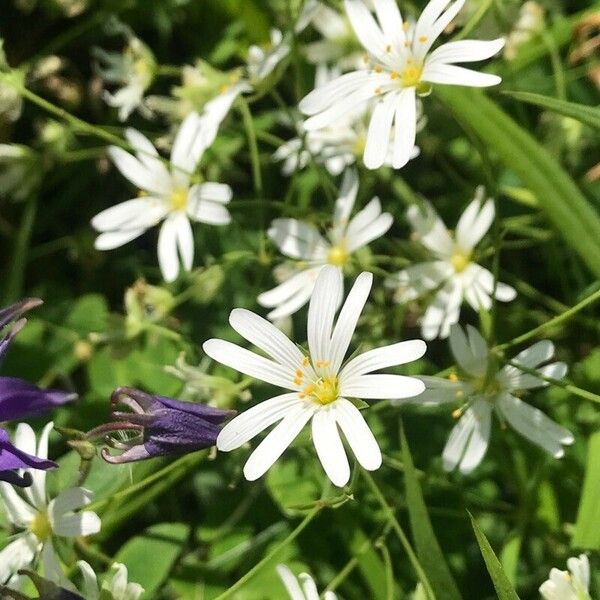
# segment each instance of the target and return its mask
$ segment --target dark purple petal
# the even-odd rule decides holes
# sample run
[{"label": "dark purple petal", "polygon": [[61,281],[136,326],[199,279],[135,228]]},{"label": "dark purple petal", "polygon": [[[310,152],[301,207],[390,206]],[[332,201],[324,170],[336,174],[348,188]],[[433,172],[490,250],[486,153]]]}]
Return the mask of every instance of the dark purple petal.
[{"label": "dark purple petal", "polygon": [[32,384],[21,379],[9,377],[0,377],[0,421],[16,420],[37,415],[74,399],[77,395],[55,390],[44,390]]},{"label": "dark purple petal", "polygon": [[220,424],[235,414],[235,411],[221,409],[203,404],[180,401],[171,398],[160,396],[153,397],[163,405],[169,408],[189,413],[215,424]]},{"label": "dark purple petal", "polygon": [[30,485],[30,478],[18,476],[13,470],[31,468],[45,470],[58,467],[58,465],[52,461],[46,459],[42,459],[24,452],[15,447],[10,440],[8,432],[0,427],[0,479],[13,483],[21,481],[16,485]]},{"label": "dark purple petal", "polygon": [[43,300],[36,298],[26,298],[17,303],[0,310],[0,328],[15,320],[27,311],[42,304]]}]

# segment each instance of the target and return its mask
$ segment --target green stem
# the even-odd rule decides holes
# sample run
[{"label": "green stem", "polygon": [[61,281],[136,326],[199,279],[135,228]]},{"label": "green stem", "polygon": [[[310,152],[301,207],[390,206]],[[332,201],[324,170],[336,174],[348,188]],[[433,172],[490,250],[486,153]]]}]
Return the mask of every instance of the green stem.
[{"label": "green stem", "polygon": [[589,306],[600,299],[600,288],[571,308],[543,324],[517,337],[510,341],[495,347],[494,350],[501,351],[520,344],[526,341],[536,337],[547,329],[557,325],[569,319],[585,308]]},{"label": "green stem", "polygon": [[259,154],[255,128],[252,116],[247,101],[242,97],[238,97],[238,104],[243,120],[247,135],[252,167],[254,187],[255,192],[260,198],[263,188]]},{"label": "green stem", "polygon": [[27,200],[24,210],[20,226],[17,235],[13,257],[9,273],[6,284],[4,300],[6,304],[13,302],[21,296],[27,263],[29,247],[37,210],[37,192]]},{"label": "green stem", "polygon": [[494,0],[483,0],[480,4],[477,10],[457,35],[453,37],[452,41],[457,41],[463,39],[469,35],[481,21],[491,6],[493,1]]},{"label": "green stem", "polygon": [[227,590],[213,600],[224,600],[233,596],[238,591],[262,569],[266,565],[279,556],[284,548],[294,541],[300,534],[312,521],[322,509],[322,505],[317,505],[313,510],[309,512],[300,524],[281,542],[277,545],[258,563]]},{"label": "green stem", "polygon": [[435,599],[435,595],[427,577],[408,539],[401,526],[395,517],[393,509],[389,506],[385,498],[371,475],[368,471],[363,470],[362,473],[372,491],[376,497],[390,522],[409,559],[416,573],[418,578],[424,586],[428,599]]}]

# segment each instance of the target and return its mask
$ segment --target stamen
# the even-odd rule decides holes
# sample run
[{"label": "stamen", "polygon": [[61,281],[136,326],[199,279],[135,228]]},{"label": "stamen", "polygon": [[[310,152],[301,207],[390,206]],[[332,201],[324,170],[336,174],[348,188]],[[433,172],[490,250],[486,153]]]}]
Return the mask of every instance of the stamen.
[{"label": "stamen", "polygon": [[422,36],[419,36],[418,41],[421,43],[425,43],[428,39],[428,37],[424,35],[420,35]]}]

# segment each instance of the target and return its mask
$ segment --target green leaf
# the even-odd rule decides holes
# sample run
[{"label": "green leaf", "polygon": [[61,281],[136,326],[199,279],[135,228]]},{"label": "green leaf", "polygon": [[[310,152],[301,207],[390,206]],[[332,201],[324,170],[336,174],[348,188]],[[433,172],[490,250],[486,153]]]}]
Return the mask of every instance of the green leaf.
[{"label": "green leaf", "polygon": [[401,434],[402,450],[405,474],[406,499],[411,527],[414,537],[417,555],[426,573],[437,598],[441,600],[447,599],[452,600],[460,599],[461,595],[451,573],[435,535],[427,510],[420,485],[413,463],[410,450],[402,427]]},{"label": "green leaf", "polygon": [[573,547],[589,549],[600,549],[600,529],[598,525],[600,521],[600,430],[590,437],[588,445],[588,453],[587,464],[583,486],[572,543]]},{"label": "green leaf", "polygon": [[168,576],[188,536],[189,527],[181,523],[161,523],[148,528],[142,535],[130,539],[119,551],[114,560],[127,565],[129,576],[129,581],[137,582],[144,587],[145,592],[142,598],[156,598],[155,592]]},{"label": "green leaf", "polygon": [[518,100],[535,105],[540,107],[577,120],[584,124],[596,129],[600,129],[600,108],[566,101],[538,94],[526,92],[510,91],[504,93]]},{"label": "green leaf", "polygon": [[520,600],[518,596],[489,543],[485,535],[473,517],[469,514],[476,537],[488,571],[490,575],[499,600]]},{"label": "green leaf", "polygon": [[600,217],[558,162],[526,131],[492,101],[476,90],[439,86],[436,90],[437,95],[467,131],[471,131],[492,149],[506,166],[515,172],[537,197],[540,207],[564,239],[582,258],[594,274],[600,277]]}]

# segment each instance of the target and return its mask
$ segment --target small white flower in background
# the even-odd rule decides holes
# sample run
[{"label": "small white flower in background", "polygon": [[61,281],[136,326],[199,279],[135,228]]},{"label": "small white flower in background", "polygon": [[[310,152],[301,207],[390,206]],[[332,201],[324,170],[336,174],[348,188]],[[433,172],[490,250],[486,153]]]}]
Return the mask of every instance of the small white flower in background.
[{"label": "small white flower in background", "polygon": [[[300,573],[297,578],[288,567],[280,563],[276,568],[279,575],[289,595],[290,600],[319,600],[320,598],[314,579],[307,573]],[[337,596],[334,592],[328,591],[323,596],[323,600],[337,600]]]},{"label": "small white flower in background", "polygon": [[270,290],[259,295],[257,301],[262,306],[273,309],[268,315],[269,319],[276,320],[294,313],[307,303],[311,295],[319,272],[327,264],[335,266],[341,272],[353,253],[386,233],[394,222],[390,213],[382,213],[379,199],[375,197],[350,220],[359,185],[357,173],[353,170],[348,170],[345,174],[335,207],[332,226],[327,232],[327,238],[323,237],[313,225],[293,219],[277,219],[273,221],[267,233],[283,254],[297,261],[293,269],[288,269],[284,282]]},{"label": "small white flower in background", "polygon": [[351,24],[347,16],[336,11],[322,2],[316,1],[306,3],[305,13],[306,25],[310,24],[321,34],[322,39],[304,45],[303,52],[309,63],[316,64],[329,63],[343,71],[361,69],[364,65],[363,59],[364,53],[357,39]]},{"label": "small white flower in background", "polygon": [[495,211],[493,200],[483,201],[484,189],[479,188],[474,199],[466,208],[459,220],[454,235],[449,232],[429,202],[421,206],[412,205],[406,213],[417,239],[432,255],[433,260],[413,265],[395,275],[386,282],[387,286],[395,289],[395,300],[400,303],[405,303],[427,295],[432,296],[421,322],[423,336],[426,340],[448,337],[451,325],[458,322],[461,305],[465,300],[474,310],[490,310],[493,296],[504,303],[516,298],[516,291],[509,285],[494,281],[492,273],[474,262],[474,249],[488,231],[494,219]]},{"label": "small white flower in background", "polygon": [[86,600],[101,600],[107,597],[106,593],[110,594],[109,598],[112,600],[138,600],[144,592],[144,588],[138,584],[128,582],[128,571],[125,565],[118,563],[114,563],[111,567],[110,571],[105,577],[100,586],[96,574],[88,563],[84,561],[78,561],[78,566],[83,578],[82,592]]},{"label": "small white flower in background", "polygon": [[450,0],[430,0],[413,28],[403,22],[395,0],[377,0],[373,4],[378,24],[363,0],[344,0],[345,8],[357,36],[367,52],[365,68],[347,73],[307,95],[299,104],[300,110],[310,116],[303,125],[307,131],[326,127],[347,112],[355,110],[374,98],[379,99],[371,116],[363,160],[366,168],[375,169],[383,166],[391,149],[393,168],[400,168],[408,162],[415,144],[417,117],[416,101],[418,93],[428,92],[431,83],[484,87],[498,84],[501,80],[498,76],[479,72],[457,66],[452,63],[478,61],[492,57],[503,48],[504,39],[489,41],[464,40],[447,43],[430,52],[432,45],[464,4],[464,0],[456,0],[445,10]]},{"label": "small white flower in background", "polygon": [[281,31],[277,29],[272,29],[270,33],[270,41],[266,46],[251,45],[248,51],[247,64],[247,71],[250,82],[260,82],[273,72],[279,63],[289,54],[290,50],[289,40],[285,39]]},{"label": "small white flower in background", "polygon": [[[29,567],[39,558],[46,578],[64,587],[72,588],[72,584],[65,578],[53,544],[54,538],[74,538],[96,534],[102,529],[100,519],[94,512],[79,510],[92,502],[92,493],[85,489],[77,487],[68,489],[62,492],[54,499],[48,500],[46,489],[46,472],[41,470],[28,470],[33,480],[31,487],[24,488],[21,495],[8,483],[0,481],[0,493],[8,520],[18,532],[0,553],[0,581],[9,581],[9,585],[15,585],[18,581],[17,571]],[[23,451],[47,459],[49,435],[53,428],[53,423],[49,423],[43,430],[37,445],[35,435],[30,426],[22,423],[18,425],[15,436],[15,446]]]},{"label": "small white flower in background", "polygon": [[[282,173],[288,175],[303,168],[309,163],[311,156],[317,164],[323,164],[331,175],[338,175],[347,167],[354,164],[364,151],[367,135],[368,119],[372,105],[367,104],[344,115],[327,126],[317,130],[304,131],[302,120],[296,123],[298,136],[281,145],[272,156],[274,160],[283,162]],[[337,68],[329,68],[322,64],[317,67],[315,81],[316,89],[337,77],[340,73]],[[419,148],[414,146],[411,159],[419,155]],[[424,120],[419,116],[418,130],[424,126]],[[385,164],[391,166],[392,162],[391,152],[387,158]],[[421,103],[418,102],[418,112],[421,113]]]},{"label": "small white flower in background", "polygon": [[272,425],[278,423],[251,454],[244,467],[244,476],[251,481],[258,479],[269,469],[310,420],[312,437],[318,457],[327,475],[336,486],[343,487],[350,479],[350,468],[338,428],[342,431],[359,464],[366,470],[377,470],[383,460],[378,444],[359,410],[348,398],[373,399],[407,398],[421,393],[425,385],[416,378],[392,374],[372,374],[376,371],[416,360],[424,354],[427,345],[421,340],[406,341],[368,351],[344,362],[352,336],[372,285],[372,274],[366,272],[359,275],[339,313],[334,327],[334,320],[343,291],[342,273],[337,267],[326,266],[319,273],[309,305],[307,329],[309,353],[302,351],[270,322],[245,309],[234,309],[230,316],[230,324],[240,335],[263,351],[269,359],[227,341],[216,339],[208,340],[203,346],[205,353],[215,360],[250,376],[291,391],[262,402],[237,416],[222,429],[217,440],[217,448],[222,451],[230,451],[238,448]]},{"label": "small white flower in background", "polygon": [[518,53],[520,47],[542,31],[545,25],[544,10],[542,6],[537,2],[533,0],[529,0],[521,6],[518,20],[507,38],[504,50],[504,55],[507,60],[514,60]]},{"label": "small white flower in background", "polygon": [[[564,454],[563,446],[573,443],[574,437],[568,430],[558,425],[542,412],[519,399],[522,391],[545,387],[549,382],[509,364],[499,369],[494,357],[490,353],[486,342],[477,330],[471,326],[467,326],[467,335],[459,325],[453,325],[450,335],[450,347],[459,369],[459,374],[448,379],[420,376],[428,389],[413,401],[427,405],[461,402],[462,407],[454,412],[460,416],[451,433],[443,453],[444,468],[449,471],[458,467],[463,474],[470,473],[479,465],[487,450],[490,436],[492,413],[495,412],[501,423],[506,423],[518,433],[555,458],[561,458]],[[545,339],[520,352],[511,362],[550,378],[561,379],[567,373],[567,365],[562,362],[549,362],[554,354],[554,344]]]},{"label": "small white flower in background", "polygon": [[126,121],[132,112],[137,108],[145,116],[150,116],[150,112],[143,104],[144,93],[150,86],[153,80],[156,68],[156,62],[150,49],[137,37],[130,35],[126,47],[122,53],[115,53],[107,52],[100,48],[94,48],[93,53],[98,62],[95,69],[105,82],[122,86],[113,94],[105,90],[104,97],[107,104],[118,109],[118,116],[121,121]]},{"label": "small white flower in background", "polygon": [[141,196],[127,201],[102,211],[92,219],[91,224],[100,233],[94,245],[99,250],[109,250],[119,247],[143,234],[146,230],[162,222],[158,240],[158,259],[164,279],[168,282],[175,280],[180,270],[180,258],[185,270],[191,270],[194,256],[194,243],[190,221],[196,221],[213,225],[227,225],[231,218],[226,206],[231,200],[232,190],[228,185],[214,182],[193,183],[192,175],[207,146],[206,131],[212,136],[212,124],[201,118],[195,113],[191,113],[180,126],[172,148],[169,169],[161,160],[156,149],[146,137],[134,129],[126,129],[126,138],[135,150],[135,156],[120,148],[111,146],[108,153],[121,174],[141,190]]},{"label": "small white flower in background", "polygon": [[553,567],[550,572],[549,579],[540,586],[539,591],[544,600],[592,600],[589,593],[590,577],[590,571],[589,560],[586,554],[582,554],[577,557],[572,557],[567,560],[568,571],[562,571]]}]

